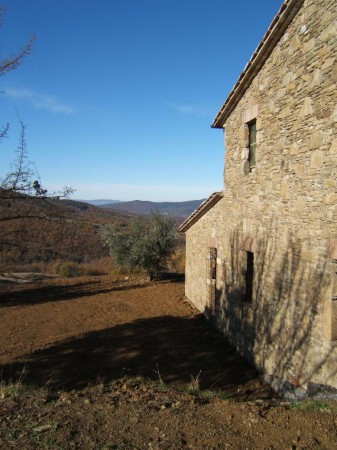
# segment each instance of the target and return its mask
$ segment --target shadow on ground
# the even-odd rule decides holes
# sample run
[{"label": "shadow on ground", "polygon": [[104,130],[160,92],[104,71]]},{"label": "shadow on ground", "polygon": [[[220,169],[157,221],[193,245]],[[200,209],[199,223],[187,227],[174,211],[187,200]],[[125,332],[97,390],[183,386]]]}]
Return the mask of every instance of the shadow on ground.
[{"label": "shadow on ground", "polygon": [[156,381],[161,377],[165,383],[187,384],[199,374],[200,388],[219,388],[228,390],[232,393],[237,393],[238,387],[247,384],[258,383],[258,373],[230,345],[223,336],[210,329],[203,316],[199,315],[191,318],[166,316],[142,319],[103,330],[91,332],[74,339],[62,341],[50,347],[25,356],[20,361],[2,367],[2,378],[17,380],[25,372],[24,383],[42,385],[48,384],[54,387],[61,387],[69,389],[81,388],[100,379],[107,382],[125,375],[148,377]]},{"label": "shadow on ground", "polygon": [[127,282],[120,281],[110,282],[108,286],[104,287],[100,281],[86,281],[65,285],[53,285],[41,286],[36,290],[36,286],[29,288],[22,288],[19,290],[11,290],[7,292],[0,293],[0,307],[9,307],[33,305],[56,301],[71,300],[78,298],[89,296],[95,296],[99,294],[104,294],[131,289],[143,288],[148,286],[148,283],[131,284]]},{"label": "shadow on ground", "polygon": [[176,283],[181,283],[185,282],[185,275],[184,273],[172,272],[164,272],[157,278],[160,280],[165,280]]}]

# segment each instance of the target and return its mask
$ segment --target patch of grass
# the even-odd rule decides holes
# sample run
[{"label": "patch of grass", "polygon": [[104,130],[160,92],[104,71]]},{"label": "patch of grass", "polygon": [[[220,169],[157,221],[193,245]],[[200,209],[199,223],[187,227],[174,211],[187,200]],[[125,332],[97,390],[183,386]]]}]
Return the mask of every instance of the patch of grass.
[{"label": "patch of grass", "polygon": [[228,399],[233,396],[232,395],[232,394],[226,391],[218,390],[200,389],[196,389],[189,385],[184,385],[180,386],[174,386],[174,389],[179,392],[186,393],[193,396],[206,399],[219,398],[224,400]]},{"label": "patch of grass", "polygon": [[201,374],[201,370],[200,370],[197,376],[190,375],[191,379],[189,386],[191,389],[191,390],[196,392],[200,391],[200,381],[199,379]]},{"label": "patch of grass", "polygon": [[6,381],[0,381],[0,401],[1,399],[10,398],[14,400],[15,400],[19,399],[22,395],[26,393],[28,389],[22,382],[24,376],[24,372],[23,372],[18,380],[14,382],[15,381],[4,382]]},{"label": "patch of grass", "polygon": [[25,386],[20,382],[11,383],[7,383],[1,382],[0,385],[0,400],[2,400],[6,398],[16,399],[20,398],[25,391],[26,391]]},{"label": "patch of grass", "polygon": [[200,381],[201,369],[196,377],[191,374],[191,380],[189,384],[185,386],[177,386],[177,391],[184,392],[197,397],[206,399],[210,399],[215,397],[223,399],[227,399],[232,395],[227,392],[220,390],[214,390],[206,389],[204,390],[200,388]]},{"label": "patch of grass", "polygon": [[161,390],[172,389],[176,391],[194,396],[200,398],[209,399],[213,398],[228,399],[233,395],[227,391],[219,390],[201,389],[199,380],[201,372],[201,370],[195,378],[192,374],[191,377],[191,382],[187,385],[167,385],[163,380],[160,374],[158,364],[156,372],[158,377],[158,381],[148,380],[156,389]]},{"label": "patch of grass", "polygon": [[161,390],[166,390],[168,386],[165,383],[161,382],[155,381],[151,383],[153,384],[153,385],[156,389]]},{"label": "patch of grass", "polygon": [[26,395],[31,394],[38,395],[43,397],[47,397],[48,393],[48,389],[47,385],[42,388],[32,385],[27,385],[23,383],[24,377],[25,379],[26,371],[24,367],[21,373],[17,380],[15,381],[11,379],[7,381],[1,379],[1,373],[0,376],[0,400],[5,400],[3,399],[9,398],[13,400],[17,400]]},{"label": "patch of grass", "polygon": [[32,444],[37,448],[39,448],[49,450],[56,450],[65,448],[58,444],[58,443],[54,438],[50,436],[38,435],[33,435],[33,437],[31,437]]},{"label": "patch of grass", "polygon": [[290,409],[305,411],[311,411],[315,412],[318,411],[327,412],[331,412],[337,414],[337,401],[312,400],[302,400],[304,401],[290,403],[289,406]]}]

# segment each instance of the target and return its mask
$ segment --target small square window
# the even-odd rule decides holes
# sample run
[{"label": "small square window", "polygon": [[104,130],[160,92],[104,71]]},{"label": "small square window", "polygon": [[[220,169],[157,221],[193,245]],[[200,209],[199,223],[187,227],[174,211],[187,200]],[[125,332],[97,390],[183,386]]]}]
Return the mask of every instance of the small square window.
[{"label": "small square window", "polygon": [[250,172],[254,167],[255,169],[256,153],[256,120],[255,120],[248,123],[249,137],[249,144],[248,146],[249,150],[248,159]]}]

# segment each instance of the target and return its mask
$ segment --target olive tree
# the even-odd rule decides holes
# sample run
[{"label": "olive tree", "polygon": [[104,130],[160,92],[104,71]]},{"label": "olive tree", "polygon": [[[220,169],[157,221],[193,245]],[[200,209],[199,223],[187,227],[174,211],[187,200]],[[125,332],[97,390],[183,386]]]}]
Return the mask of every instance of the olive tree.
[{"label": "olive tree", "polygon": [[120,226],[116,225],[111,226],[105,233],[105,242],[116,265],[124,269],[131,271],[138,268],[145,270],[150,280],[166,268],[168,257],[174,252],[178,235],[175,223],[172,218],[166,217],[157,212],[153,212],[148,221],[137,219],[133,220],[127,230],[123,230]]}]

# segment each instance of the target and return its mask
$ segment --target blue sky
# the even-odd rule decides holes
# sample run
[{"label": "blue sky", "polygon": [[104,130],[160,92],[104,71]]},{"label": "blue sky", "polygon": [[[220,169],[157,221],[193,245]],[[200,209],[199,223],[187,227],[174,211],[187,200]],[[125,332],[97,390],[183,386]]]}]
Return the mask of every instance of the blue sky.
[{"label": "blue sky", "polygon": [[0,35],[2,56],[17,52],[34,32],[36,39],[32,52],[18,68],[1,79],[1,123],[10,122],[10,138],[1,144],[0,163],[3,175],[14,156],[19,132],[17,113],[27,125],[26,137],[30,159],[34,161],[44,184],[51,190],[70,185],[77,190],[71,198],[86,199],[104,198],[124,200],[181,201],[206,197],[223,186],[223,131],[210,129],[213,119],[282,3],[278,0],[233,1],[225,0],[2,0],[6,11]]}]

